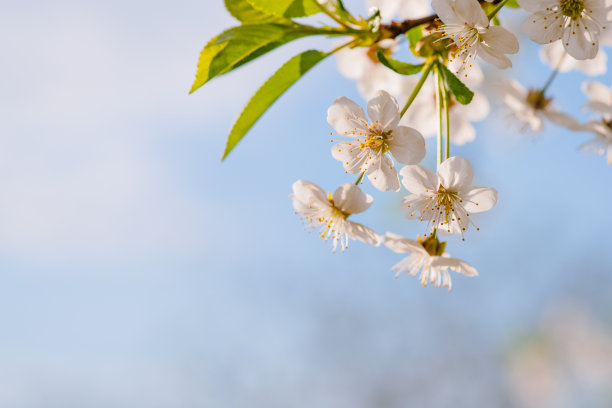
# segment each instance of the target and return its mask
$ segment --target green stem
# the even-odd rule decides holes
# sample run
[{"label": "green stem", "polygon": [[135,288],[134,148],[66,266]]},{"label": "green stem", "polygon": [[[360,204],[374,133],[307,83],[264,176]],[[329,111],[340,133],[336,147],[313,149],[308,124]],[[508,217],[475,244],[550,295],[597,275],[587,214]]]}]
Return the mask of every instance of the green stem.
[{"label": "green stem", "polygon": [[441,80],[442,82],[442,77],[437,63],[435,67],[436,83],[436,107],[437,105],[439,123],[438,132],[437,160],[440,165],[443,160],[443,147],[444,143],[443,134],[443,117],[444,113],[443,102],[443,94]]},{"label": "green stem", "polygon": [[333,49],[326,54],[328,56],[329,56],[335,53],[348,46],[350,46],[357,43],[359,40],[360,39],[356,39],[351,41],[350,41],[339,46]]},{"label": "green stem", "polygon": [[365,169],[360,175],[356,181],[355,184],[356,186],[359,185],[359,184],[362,180],[366,172]]},{"label": "green stem", "polygon": [[445,114],[446,128],[446,148],[445,159],[449,159],[450,155],[450,107],[449,92],[444,83],[441,77],[440,79],[441,83],[440,83],[443,93],[443,102]]},{"label": "green stem", "polygon": [[404,117],[403,116],[414,101],[419,92],[423,86],[432,69],[434,65],[433,61],[428,62],[421,77],[419,81],[416,85],[408,99],[401,112],[400,117]]},{"label": "green stem", "polygon": [[488,14],[488,18],[490,22],[506,4],[508,0],[503,0]]},{"label": "green stem", "polygon": [[547,81],[541,90],[542,94],[544,94],[546,90],[547,90],[554,80],[559,72],[560,69],[568,53],[564,51],[564,52],[560,59],[555,67],[554,71],[552,72]]}]

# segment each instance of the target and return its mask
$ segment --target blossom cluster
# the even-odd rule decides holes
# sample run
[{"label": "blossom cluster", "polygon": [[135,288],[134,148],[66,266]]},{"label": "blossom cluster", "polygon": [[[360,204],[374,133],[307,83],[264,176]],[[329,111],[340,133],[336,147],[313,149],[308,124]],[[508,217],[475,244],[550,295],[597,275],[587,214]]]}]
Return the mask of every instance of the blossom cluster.
[{"label": "blossom cluster", "polygon": [[[409,276],[418,276],[421,283],[451,288],[450,270],[471,277],[479,275],[474,267],[449,255],[442,237],[459,236],[463,241],[470,228],[476,229],[473,215],[492,209],[498,201],[497,189],[472,185],[474,170],[468,158],[450,155],[451,144],[460,145],[476,140],[476,131],[472,123],[485,119],[492,108],[488,98],[480,89],[485,80],[480,60],[501,70],[512,67],[510,56],[519,52],[519,40],[511,31],[499,25],[497,15],[508,1],[448,0],[370,0],[372,15],[379,19],[399,17],[412,21],[428,15],[432,9],[438,17],[426,26],[418,26],[418,41],[409,48],[422,66],[420,79],[416,79],[406,70],[397,69],[384,61],[402,48],[402,36],[381,34],[377,41],[368,44],[350,43],[339,47],[337,53],[338,69],[345,76],[356,81],[358,90],[368,101],[366,109],[347,97],[337,98],[327,112],[327,121],[333,129],[331,155],[340,162],[345,173],[358,176],[355,182],[341,185],[332,193],[307,180],[295,181],[291,196],[296,213],[325,240],[332,241],[332,250],[348,248],[349,240],[357,240],[373,246],[383,245],[394,252],[408,255],[391,268],[398,275],[405,271]],[[583,150],[607,156],[608,164],[612,164],[612,88],[598,82],[586,82],[582,88],[588,99],[586,106],[593,114],[593,118],[584,123],[561,111],[548,94],[548,88],[558,73],[577,68],[590,75],[600,74],[606,67],[606,53],[600,45],[612,45],[608,24],[612,6],[603,0],[517,0],[519,6],[529,14],[521,27],[531,40],[543,46],[540,54],[543,61],[555,67],[548,82],[540,88],[528,88],[509,78],[498,79],[493,87],[507,114],[522,130],[541,131],[547,122],[575,131],[593,133],[594,138],[582,146]],[[360,188],[366,178],[374,189],[384,192],[399,192],[403,186],[408,193],[401,201],[400,208],[407,219],[421,221],[425,233],[413,240],[390,231],[380,235],[371,228],[353,221],[354,216],[371,208],[374,199]],[[434,173],[420,164],[427,155],[425,138],[438,136],[438,163]],[[400,107],[398,100],[407,102]]]}]

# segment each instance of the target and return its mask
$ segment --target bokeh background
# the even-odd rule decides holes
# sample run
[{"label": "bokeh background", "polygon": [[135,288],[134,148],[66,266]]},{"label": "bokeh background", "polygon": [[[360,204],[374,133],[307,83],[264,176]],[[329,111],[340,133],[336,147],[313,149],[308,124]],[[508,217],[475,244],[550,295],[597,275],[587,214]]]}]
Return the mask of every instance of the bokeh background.
[{"label": "bokeh background", "polygon": [[[540,135],[521,134],[497,113],[477,126],[477,141],[452,151],[473,161],[477,184],[496,186],[501,197],[496,209],[478,217],[479,231],[449,242],[448,251],[478,267],[480,278],[454,277],[454,292],[422,286],[405,275],[396,281],[389,270],[402,256],[354,242],[344,254],[331,254],[329,244],[303,231],[288,198],[293,181],[304,177],[330,190],[351,180],[331,156],[326,111],[335,98],[343,94],[363,103],[353,83],[338,74],[333,58],[322,63],[298,83],[262,119],[224,163],[219,162],[227,133],[240,109],[269,73],[297,52],[310,47],[331,49],[331,40],[300,40],[213,82],[189,97],[199,52],[208,39],[235,23],[218,0],[180,1],[61,1],[3,2],[0,21],[0,323],[0,406],[9,408],[132,407],[612,407],[612,253],[610,249],[612,171],[603,158],[579,152],[576,147],[591,137],[550,126]],[[391,231],[411,236],[422,233],[422,226],[404,219],[396,206],[403,194],[381,194],[364,182],[364,188],[376,198],[373,209],[355,218],[380,232]],[[514,69],[503,72],[530,85],[542,85],[551,71],[538,60],[538,48],[521,35],[522,53],[514,58]],[[551,89],[559,106],[585,120],[581,73],[560,76]],[[517,32],[525,12],[503,11],[508,25]],[[350,11],[365,14],[364,3],[346,1]],[[432,143],[425,165],[435,165]],[[610,85],[610,73],[596,79]],[[499,74],[485,66],[491,79]]]}]

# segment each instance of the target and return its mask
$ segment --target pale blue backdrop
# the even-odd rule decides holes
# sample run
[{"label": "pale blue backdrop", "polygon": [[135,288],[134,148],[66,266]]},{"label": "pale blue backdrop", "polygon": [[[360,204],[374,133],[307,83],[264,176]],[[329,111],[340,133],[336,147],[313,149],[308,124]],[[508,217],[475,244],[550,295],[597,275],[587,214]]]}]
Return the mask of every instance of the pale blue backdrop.
[{"label": "pale blue backdrop", "polygon": [[[395,281],[389,268],[402,257],[388,250],[354,243],[345,254],[335,254],[314,234],[304,233],[288,197],[293,181],[303,177],[330,189],[350,181],[330,154],[326,108],[341,94],[361,101],[354,84],[337,74],[332,58],[317,67],[269,111],[225,162],[220,162],[227,132],[239,110],[272,70],[301,49],[332,46],[327,40],[302,40],[215,81],[188,96],[199,52],[208,39],[234,23],[220,0],[166,1],[64,1],[4,2],[0,16],[0,114],[0,406],[9,408],[128,407],[508,407],[521,406],[508,383],[506,357],[519,337],[537,328],[545,311],[565,302],[579,303],[605,328],[612,322],[612,254],[610,250],[612,170],[602,157],[584,155],[576,147],[590,137],[551,126],[537,138],[519,133],[496,115],[477,126],[477,142],[452,150],[471,159],[476,171],[476,183],[499,189],[499,205],[479,218],[480,231],[449,243],[449,251],[478,267],[479,278],[454,277],[454,291],[422,286],[406,275]],[[422,226],[404,219],[396,207],[401,195],[381,194],[364,182],[364,188],[376,198],[372,210],[357,218],[379,232],[392,231],[412,236],[422,232]],[[542,84],[550,71],[537,58],[537,47],[522,36],[522,56],[513,58],[515,69],[502,73],[523,79],[529,85]],[[561,107],[585,119],[580,73],[561,76],[551,89]],[[513,30],[526,14],[508,13]],[[364,4],[348,1],[350,9],[364,13]],[[425,164],[434,164],[433,144]],[[610,84],[609,74],[597,79]]]}]

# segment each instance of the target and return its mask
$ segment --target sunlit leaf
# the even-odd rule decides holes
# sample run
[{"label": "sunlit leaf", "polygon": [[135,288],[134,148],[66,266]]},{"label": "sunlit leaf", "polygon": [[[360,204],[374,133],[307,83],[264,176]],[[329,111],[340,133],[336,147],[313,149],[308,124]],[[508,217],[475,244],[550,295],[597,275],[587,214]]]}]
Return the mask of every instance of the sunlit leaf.
[{"label": "sunlit leaf", "polygon": [[425,65],[424,63],[416,65],[393,59],[384,55],[384,50],[377,50],[377,56],[380,62],[385,66],[402,75],[412,75],[421,72]]},{"label": "sunlit leaf", "polygon": [[474,93],[454,74],[444,65],[438,62],[438,66],[441,72],[445,82],[449,89],[454,95],[458,103],[465,104],[469,104],[472,100]]},{"label": "sunlit leaf", "polygon": [[243,110],[231,129],[223,157],[224,160],[238,143],[256,122],[271,105],[300,78],[309,70],[329,54],[314,50],[309,50],[294,57],[286,63],[264,83],[254,95]]}]

